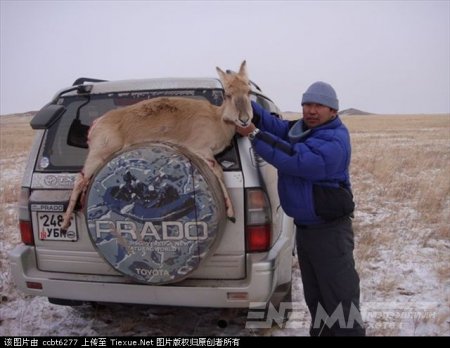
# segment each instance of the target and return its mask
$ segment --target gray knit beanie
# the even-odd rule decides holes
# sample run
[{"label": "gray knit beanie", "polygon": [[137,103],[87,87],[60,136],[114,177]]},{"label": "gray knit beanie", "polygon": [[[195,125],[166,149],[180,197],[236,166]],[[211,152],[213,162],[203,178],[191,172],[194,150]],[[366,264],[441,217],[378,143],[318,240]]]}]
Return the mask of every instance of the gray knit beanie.
[{"label": "gray knit beanie", "polygon": [[339,104],[336,93],[332,86],[327,83],[319,81],[312,84],[303,95],[302,102],[302,106],[306,103],[315,103],[330,107],[335,110],[339,110]]}]

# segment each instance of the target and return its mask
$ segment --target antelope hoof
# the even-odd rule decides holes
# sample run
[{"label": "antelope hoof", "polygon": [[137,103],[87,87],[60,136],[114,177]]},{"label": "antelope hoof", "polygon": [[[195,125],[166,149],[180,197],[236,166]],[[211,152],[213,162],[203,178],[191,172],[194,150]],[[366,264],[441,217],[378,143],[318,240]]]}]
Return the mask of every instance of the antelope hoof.
[{"label": "antelope hoof", "polygon": [[229,220],[233,223],[237,222],[236,221],[236,220],[233,207],[231,206],[231,202],[228,198],[226,201],[227,205],[227,216],[228,220]]},{"label": "antelope hoof", "polygon": [[64,216],[63,222],[61,227],[61,231],[67,231],[68,228],[70,224],[70,221],[71,217]]}]

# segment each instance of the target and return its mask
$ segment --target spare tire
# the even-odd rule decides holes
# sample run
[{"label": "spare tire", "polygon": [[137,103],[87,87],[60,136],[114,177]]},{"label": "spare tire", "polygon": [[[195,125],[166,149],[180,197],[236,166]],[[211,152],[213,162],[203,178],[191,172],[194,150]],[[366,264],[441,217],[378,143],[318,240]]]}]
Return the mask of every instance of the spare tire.
[{"label": "spare tire", "polygon": [[133,146],[113,155],[94,175],[88,190],[85,208],[85,214],[90,237],[97,250],[114,269],[138,282],[156,285],[180,281],[193,272],[214,248],[222,233],[226,219],[226,213],[223,194],[218,180],[204,161],[184,147],[167,143],[151,142]]}]

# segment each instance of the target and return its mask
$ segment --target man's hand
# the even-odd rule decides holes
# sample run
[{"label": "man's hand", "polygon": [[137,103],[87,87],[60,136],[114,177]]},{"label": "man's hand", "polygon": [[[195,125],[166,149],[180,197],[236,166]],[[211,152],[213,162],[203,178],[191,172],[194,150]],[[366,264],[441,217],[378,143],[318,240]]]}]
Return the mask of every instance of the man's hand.
[{"label": "man's hand", "polygon": [[255,128],[256,129],[255,125],[252,123],[250,123],[247,127],[243,128],[245,127],[236,126],[236,132],[241,135],[244,136],[248,136],[248,134],[252,132]]}]

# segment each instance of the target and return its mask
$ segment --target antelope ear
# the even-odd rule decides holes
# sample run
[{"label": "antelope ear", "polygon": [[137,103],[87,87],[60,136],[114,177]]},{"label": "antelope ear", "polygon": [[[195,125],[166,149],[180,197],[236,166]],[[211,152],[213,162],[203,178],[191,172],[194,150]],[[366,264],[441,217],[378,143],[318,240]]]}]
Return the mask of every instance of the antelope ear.
[{"label": "antelope ear", "polygon": [[216,67],[217,72],[221,80],[225,80],[225,77],[226,73],[218,67]]},{"label": "antelope ear", "polygon": [[243,76],[247,78],[247,77],[246,60],[244,60],[241,64],[239,71],[239,75]]}]

